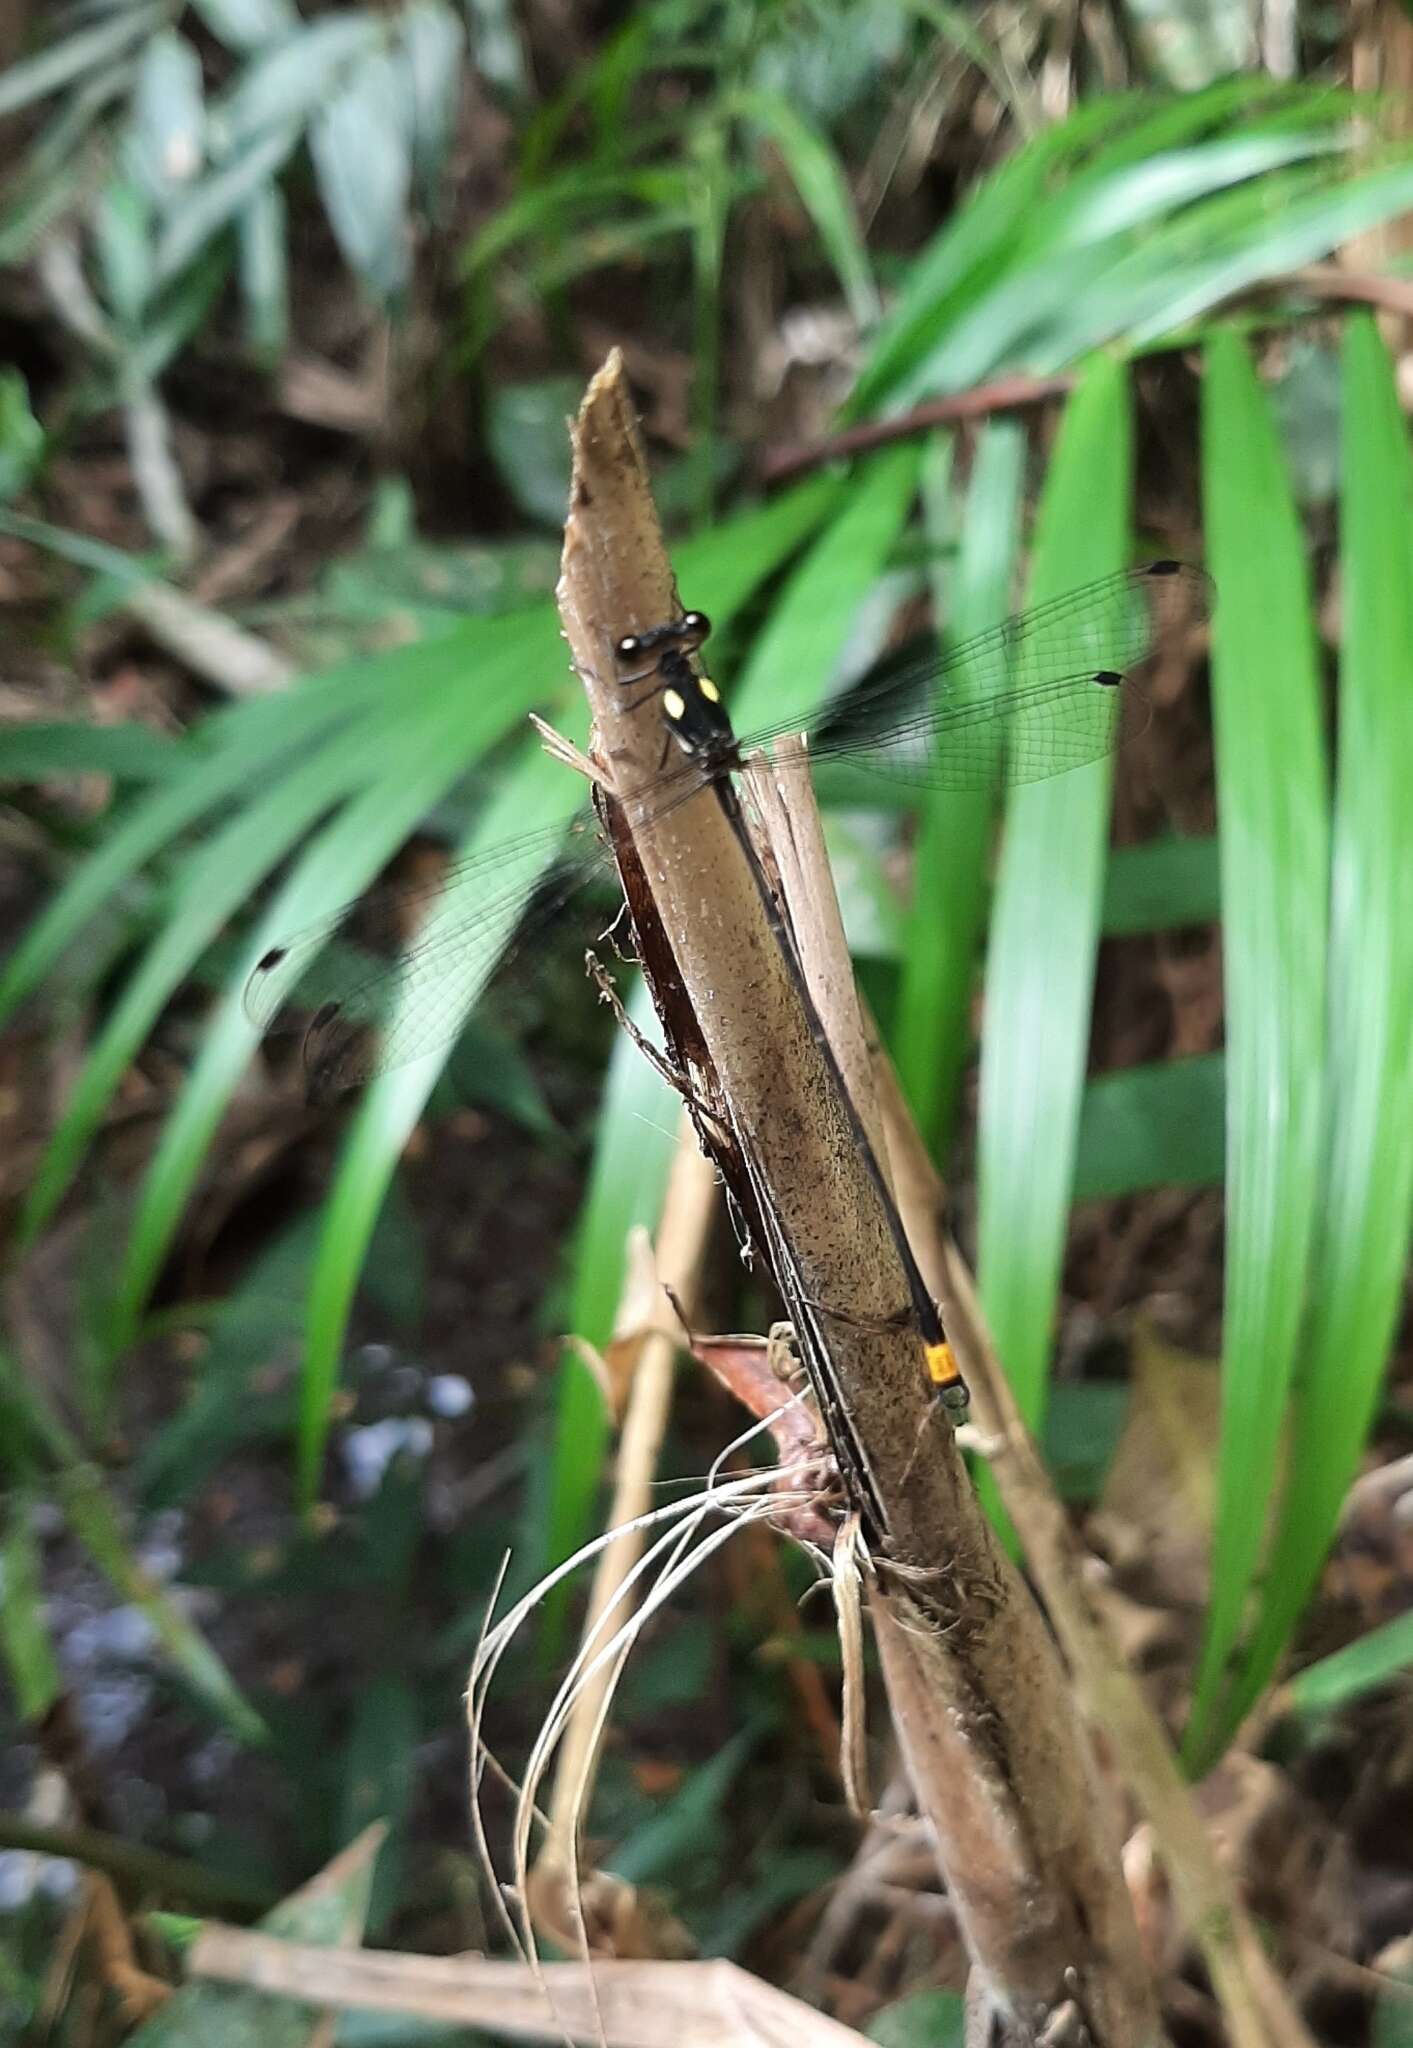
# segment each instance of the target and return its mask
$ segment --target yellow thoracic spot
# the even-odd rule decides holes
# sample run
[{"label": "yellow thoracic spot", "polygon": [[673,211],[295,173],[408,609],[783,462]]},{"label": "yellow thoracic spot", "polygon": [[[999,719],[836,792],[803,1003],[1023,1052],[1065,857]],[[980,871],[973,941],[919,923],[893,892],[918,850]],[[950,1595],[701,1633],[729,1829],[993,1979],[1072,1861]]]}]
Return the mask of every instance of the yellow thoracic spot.
[{"label": "yellow thoracic spot", "polygon": [[673,689],[669,689],[664,692],[662,701],[665,714],[670,720],[682,720],[686,708],[684,700],[679,692]]},{"label": "yellow thoracic spot", "polygon": [[699,680],[700,693],[709,703],[716,704],[720,702],[720,693],[717,687],[710,677],[703,676]]}]

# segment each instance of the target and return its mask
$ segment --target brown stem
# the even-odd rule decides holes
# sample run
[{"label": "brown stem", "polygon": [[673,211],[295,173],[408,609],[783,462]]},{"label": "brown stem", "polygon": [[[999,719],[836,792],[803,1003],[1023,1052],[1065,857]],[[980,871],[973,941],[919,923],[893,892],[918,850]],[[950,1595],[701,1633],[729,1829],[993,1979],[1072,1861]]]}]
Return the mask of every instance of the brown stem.
[{"label": "brown stem", "polygon": [[1022,409],[1068,393],[1076,382],[1072,372],[1046,376],[1011,375],[945,398],[929,401],[898,417],[862,423],[813,444],[787,446],[768,452],[762,464],[762,480],[768,484],[782,483],[830,461],[864,453],[942,426],[962,423],[1001,412]]},{"label": "brown stem", "polygon": [[944,1305],[948,1333],[972,1391],[973,1409],[1004,1505],[1022,1539],[1027,1563],[1069,1664],[1078,1701],[1093,1726],[1102,1730],[1119,1772],[1149,1821],[1184,1922],[1202,1952],[1226,2020],[1232,2048],[1269,2048],[1274,2041],[1297,2048],[1316,2046],[1270,1962],[1245,1907],[1210,1842],[1161,1722],[1126,1662],[1095,1595],[1091,1560],[1054,1490],[1036,1444],[1019,1411],[992,1343],[965,1262],[939,1229],[943,1190],[885,1056],[878,1056],[878,1078],[891,1147],[899,1164],[900,1195],[923,1270]]},{"label": "brown stem", "polygon": [[517,1961],[334,1949],[208,1923],[198,1936],[187,1963],[191,1976],[347,2010],[378,2011],[485,2030],[498,2038],[539,2043],[551,2038],[609,2042],[621,2048],[742,2048],[748,2043],[789,2042],[793,2048],[865,2048],[862,2036],[726,1961],[672,1963],[601,1960],[590,1966],[569,1962],[542,1963],[533,1974]]},{"label": "brown stem", "polygon": [[[941,1858],[969,1934],[979,1892],[990,1933],[1001,1941],[1006,1966],[989,1988],[1012,2007],[1035,1962],[1024,1950],[1048,1932],[1059,1950],[1079,1926],[1085,1933],[1065,1975],[1097,2040],[1135,2042],[1156,2036],[1156,2011],[1121,1870],[1116,1820],[1101,1798],[1085,1739],[1075,1724],[1065,1677],[1026,1587],[1000,1553],[993,1581],[968,1623],[969,1641],[962,1647],[917,1622],[906,1585],[875,1594],[872,1613],[893,1715],[919,1798],[937,1834]],[[912,1235],[920,1175],[914,1134],[899,1128],[896,1079],[863,1049],[876,1047],[876,1033],[861,1012],[813,791],[806,777],[794,773],[775,784],[791,815],[774,829],[772,844],[801,957],[832,1036],[869,1063],[868,1096],[883,1129],[892,1176]],[[958,1660],[966,1682],[994,1711],[1005,1767],[991,1774],[973,1769],[966,1732],[946,1704],[956,1695]],[[965,1887],[951,1877],[958,1861],[966,1871]]]},{"label": "brown stem", "polygon": [[772,930],[760,889],[724,809],[710,791],[656,816],[635,801],[660,770],[662,708],[616,682],[615,639],[681,615],[617,358],[594,378],[575,428],[571,504],[559,595],[565,629],[588,691],[624,819],[671,958],[651,954],[650,979],[673,1041],[686,1047],[690,1092],[713,1109],[701,1127],[727,1169],[745,1162],[798,1300],[827,1339],[827,1370],[837,1426],[848,1434],[840,1469],[859,1486],[872,1530],[873,1605],[889,1690],[952,1897],[992,2005],[1033,2036],[1071,2001],[1083,2011],[1097,2048],[1139,2048],[1156,2037],[1156,2007],[1083,1736],[1046,1626],[984,1518],[947,1424],[930,1399],[906,1278],[858,1133],[872,1121],[866,1102],[848,1115],[800,989]]},{"label": "brown stem", "polygon": [[1371,272],[1361,272],[1329,263],[1308,265],[1295,270],[1277,283],[1288,283],[1313,297],[1333,302],[1369,305],[1407,317],[1413,317],[1413,280]]},{"label": "brown stem", "polygon": [[277,1903],[278,1895],[253,1882],[207,1870],[199,1865],[132,1844],[110,1834],[86,1827],[40,1826],[12,1814],[0,1813],[0,1849],[21,1850],[74,1861],[104,1872],[130,1888],[196,1908],[263,1913]]},{"label": "brown stem", "polygon": [[[669,1413],[674,1363],[682,1334],[670,1316],[663,1288],[670,1288],[692,1311],[698,1294],[700,1268],[717,1199],[715,1176],[686,1131],[678,1145],[664,1203],[656,1250],[656,1278],[651,1301],[630,1306],[648,1319],[634,1328],[615,1330],[615,1341],[640,1344],[621,1432],[608,1527],[619,1532],[599,1556],[583,1628],[584,1641],[602,1643],[630,1617],[622,1598],[624,1584],[644,1550],[645,1532],[630,1525],[650,1507]],[[574,1908],[566,1893],[577,1867],[576,1834],[592,1794],[604,1706],[614,1673],[607,1665],[586,1682],[570,1716],[558,1764],[546,1838],[531,1875],[530,1907],[543,1931],[558,1941],[575,1925]],[[614,1884],[610,1874],[594,1873],[598,1884]],[[620,1915],[627,1907],[626,1897],[615,1902]]]},{"label": "brown stem", "polygon": [[[759,466],[763,483],[780,484],[821,466],[913,438],[931,430],[1022,409],[1067,395],[1076,381],[1074,372],[1046,375],[1011,374],[959,393],[925,402],[896,417],[864,422],[809,444],[786,445],[767,452]],[[1234,303],[1294,290],[1325,303],[1369,305],[1413,319],[1413,281],[1374,272],[1356,272],[1331,263],[1307,265],[1245,287],[1232,297]],[[1191,342],[1184,340],[1172,346],[1185,349]]]}]

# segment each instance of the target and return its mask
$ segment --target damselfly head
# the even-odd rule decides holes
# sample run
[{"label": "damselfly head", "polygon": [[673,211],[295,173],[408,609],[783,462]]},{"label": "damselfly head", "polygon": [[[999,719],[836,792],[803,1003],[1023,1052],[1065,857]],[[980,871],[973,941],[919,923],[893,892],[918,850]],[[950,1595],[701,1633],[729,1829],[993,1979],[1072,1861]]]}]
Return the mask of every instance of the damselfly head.
[{"label": "damselfly head", "polygon": [[711,622],[706,614],[693,610],[672,621],[622,636],[615,642],[614,653],[620,663],[629,663],[660,650],[691,653],[695,651],[710,634]]}]

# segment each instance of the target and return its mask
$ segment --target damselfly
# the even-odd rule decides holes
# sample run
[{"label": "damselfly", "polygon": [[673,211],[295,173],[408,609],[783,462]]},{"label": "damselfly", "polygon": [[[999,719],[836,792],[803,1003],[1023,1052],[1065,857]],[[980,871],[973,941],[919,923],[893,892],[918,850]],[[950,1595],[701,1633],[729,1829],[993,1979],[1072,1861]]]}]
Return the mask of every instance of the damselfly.
[{"label": "damselfly", "polygon": [[[843,762],[869,776],[941,790],[976,791],[1044,779],[1096,760],[1122,742],[1145,707],[1139,672],[1179,632],[1207,611],[1209,585],[1202,570],[1159,560],[1079,588],[980,635],[866,681],[813,719],[786,718],[738,739],[716,685],[693,665],[710,625],[700,613],[620,639],[615,650],[624,687],[647,688],[660,699],[667,736],[664,770],[629,806],[629,823],[639,827],[723,782],[750,752],[801,728],[809,732],[811,762]],[[454,1042],[498,963],[605,868],[609,860],[590,813],[575,827],[526,834],[448,870],[433,888],[381,887],[266,952],[246,984],[245,1011],[263,1032],[288,1013],[304,1016],[303,1061],[310,1091],[324,1098]],[[368,950],[392,942],[393,962]]]}]

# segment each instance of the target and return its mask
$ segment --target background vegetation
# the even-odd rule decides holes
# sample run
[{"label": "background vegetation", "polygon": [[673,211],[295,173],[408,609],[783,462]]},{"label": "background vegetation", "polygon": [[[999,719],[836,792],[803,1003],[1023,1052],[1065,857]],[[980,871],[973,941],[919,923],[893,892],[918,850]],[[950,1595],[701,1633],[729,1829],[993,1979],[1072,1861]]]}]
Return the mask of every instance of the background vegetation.
[{"label": "background vegetation", "polygon": [[[1205,558],[1220,595],[1209,643],[1157,686],[1151,727],[1114,779],[1105,764],[1015,793],[1005,810],[954,796],[864,810],[856,787],[825,790],[859,968],[955,1201],[1011,1381],[1123,1573],[1194,1774],[1240,1755],[1318,1797],[1301,1759],[1364,1746],[1306,1830],[1413,1898],[1413,1868],[1358,1820],[1388,1759],[1374,1688],[1407,1661],[1406,1557],[1381,1523],[1378,1580],[1320,1578],[1368,1446],[1405,1451],[1407,1354],[1397,1346],[1413,1195],[1413,502],[1402,404],[1413,155],[1402,97],[1354,93],[1409,35],[1394,7],[1359,24],[1303,8],[1258,30],[1245,9],[672,4],[561,13],[424,0],[388,10],[257,0],[81,0],[20,19],[0,88],[10,165],[0,199],[0,572],[13,621],[4,728],[7,1310],[2,1349],[8,1943],[0,1990],[12,2022],[76,2044],[121,2031],[103,1972],[54,1973],[67,1879],[18,1855],[47,1823],[87,1826],[92,1856],[166,1902],[249,1911],[284,1894],[376,1815],[393,1823],[369,1905],[371,1932],[425,1950],[481,1938],[459,1777],[465,1666],[506,1544],[519,1590],[594,1528],[611,1432],[597,1380],[557,1333],[608,1344],[633,1227],[656,1221],[674,1135],[665,1091],[578,987],[584,925],[544,939],[443,1065],[398,1068],[343,1112],[305,1111],[287,1049],[257,1053],[239,991],[256,958],[402,860],[412,875],[570,816],[580,793],[525,726],[531,708],[584,738],[549,596],[568,457],[562,417],[608,345],[622,344],[641,393],[685,601],[708,610],[743,729],[822,703],[927,595],[954,637],[1151,551]],[[729,1555],[632,1668],[593,1824],[623,1875],[661,1883],[702,1947],[790,1979],[853,1836],[830,1780],[822,1641],[800,1630],[794,1561]],[[957,1945],[913,1932],[889,1962],[853,1960],[853,2020],[947,1976]],[[522,1749],[572,1612],[561,1599],[505,1688],[500,1747]],[[711,1394],[684,1380],[674,1469],[701,1470],[729,1427]],[[1316,1972],[1308,1994],[1332,2040],[1361,2039],[1376,2001]],[[1413,1918],[1369,1913],[1341,1949],[1367,1963]],[[941,2039],[934,2007],[896,2008],[879,2038]],[[853,458],[789,470],[792,450],[845,429]],[[1272,1681],[1341,1641],[1359,1650],[1308,1672],[1271,1716]],[[1144,1458],[1172,1489],[1138,1512]]]}]

